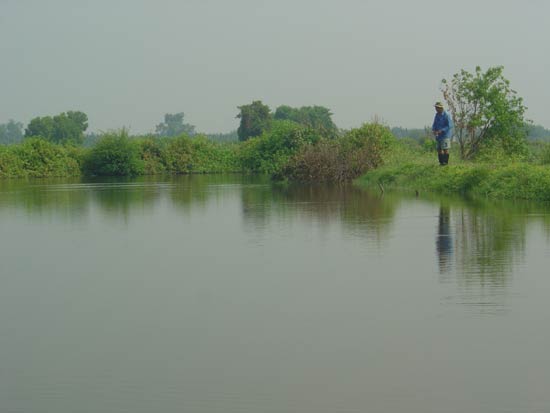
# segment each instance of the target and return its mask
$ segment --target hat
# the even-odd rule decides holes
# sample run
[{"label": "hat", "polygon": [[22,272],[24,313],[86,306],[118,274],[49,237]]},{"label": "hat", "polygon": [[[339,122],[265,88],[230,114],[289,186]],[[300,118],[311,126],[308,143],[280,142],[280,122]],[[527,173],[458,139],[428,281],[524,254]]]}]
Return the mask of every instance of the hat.
[{"label": "hat", "polygon": [[438,101],[439,102],[436,102],[434,106],[437,108],[444,108],[443,104],[442,103]]}]

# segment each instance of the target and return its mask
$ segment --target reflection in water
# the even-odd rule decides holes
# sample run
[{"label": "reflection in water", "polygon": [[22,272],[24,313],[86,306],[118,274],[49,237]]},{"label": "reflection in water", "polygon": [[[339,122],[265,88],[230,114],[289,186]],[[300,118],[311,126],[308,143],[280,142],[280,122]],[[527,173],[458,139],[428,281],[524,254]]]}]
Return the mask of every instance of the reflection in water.
[{"label": "reflection in water", "polygon": [[[380,195],[351,186],[327,185],[274,185],[266,178],[219,175],[199,175],[170,177],[143,177],[135,179],[97,180],[62,179],[34,180],[0,180],[0,213],[23,213],[34,220],[47,218],[56,222],[70,222],[85,221],[88,216],[97,212],[106,219],[130,225],[133,218],[151,214],[159,205],[168,205],[180,214],[206,210],[211,205],[225,199],[240,203],[240,209],[245,231],[256,239],[264,240],[270,237],[273,223],[282,228],[291,228],[296,224],[305,224],[320,229],[337,228],[348,237],[367,240],[371,244],[383,249],[396,234],[408,236],[400,220],[412,206],[424,201],[395,194]],[[526,248],[526,227],[529,222],[542,221],[542,226],[550,234],[550,219],[543,206],[524,203],[503,203],[498,205],[480,201],[444,200],[437,199],[427,205],[431,209],[436,201],[439,205],[436,220],[436,262],[442,284],[457,284],[462,296],[453,299],[466,303],[496,305],[502,301],[514,267],[523,262]],[[228,219],[234,218],[232,209],[227,215]]]},{"label": "reflection in water", "polygon": [[542,411],[540,407],[550,405],[547,347],[550,337],[543,327],[550,316],[546,291],[550,289],[548,243],[542,228],[548,229],[549,215],[541,206],[501,205],[460,200],[422,199],[407,195],[370,193],[349,186],[277,186],[257,177],[187,176],[94,182],[74,181],[0,181],[0,323],[0,406],[2,411],[71,413],[75,411],[148,413],[152,411],[251,412],[261,411],[292,412],[465,412]]},{"label": "reflection in water", "polygon": [[449,272],[452,266],[453,244],[453,240],[451,231],[450,214],[450,206],[442,204],[439,209],[438,224],[438,229],[436,239],[436,248],[440,274],[443,274]]},{"label": "reflection in water", "polygon": [[244,219],[252,231],[262,231],[266,229],[269,222],[276,218],[291,222],[296,219],[301,220],[314,221],[324,227],[334,222],[340,222],[348,234],[380,243],[387,239],[391,230],[394,217],[399,201],[399,197],[391,196],[382,197],[378,194],[362,190],[353,186],[333,185],[297,185],[277,186],[266,185],[259,187],[244,187],[242,193],[242,209]]}]

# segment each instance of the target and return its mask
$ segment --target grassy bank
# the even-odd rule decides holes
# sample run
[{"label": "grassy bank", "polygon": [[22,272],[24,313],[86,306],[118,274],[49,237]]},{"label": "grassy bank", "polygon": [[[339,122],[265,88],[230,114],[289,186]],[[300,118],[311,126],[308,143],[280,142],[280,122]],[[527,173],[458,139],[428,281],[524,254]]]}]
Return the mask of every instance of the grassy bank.
[{"label": "grassy bank", "polygon": [[531,152],[531,156],[522,159],[507,157],[497,154],[487,154],[476,161],[461,161],[456,153],[451,152],[450,165],[439,167],[435,151],[429,152],[399,143],[381,168],[368,172],[356,181],[358,185],[368,187],[381,187],[385,190],[391,189],[448,194],[458,194],[470,196],[480,196],[492,199],[519,199],[545,201],[550,201],[550,167],[545,162],[544,151],[537,153]]}]

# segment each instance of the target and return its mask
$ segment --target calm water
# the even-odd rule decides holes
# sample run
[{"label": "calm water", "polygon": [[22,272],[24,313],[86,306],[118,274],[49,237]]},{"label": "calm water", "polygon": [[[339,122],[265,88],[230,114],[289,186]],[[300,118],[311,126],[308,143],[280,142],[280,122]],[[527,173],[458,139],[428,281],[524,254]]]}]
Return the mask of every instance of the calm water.
[{"label": "calm water", "polygon": [[0,411],[8,413],[187,412],[421,412],[550,412],[550,210],[543,205],[482,203],[365,192],[354,188],[302,187],[281,188],[256,178],[199,176],[168,179],[100,182],[60,181],[0,181]]}]

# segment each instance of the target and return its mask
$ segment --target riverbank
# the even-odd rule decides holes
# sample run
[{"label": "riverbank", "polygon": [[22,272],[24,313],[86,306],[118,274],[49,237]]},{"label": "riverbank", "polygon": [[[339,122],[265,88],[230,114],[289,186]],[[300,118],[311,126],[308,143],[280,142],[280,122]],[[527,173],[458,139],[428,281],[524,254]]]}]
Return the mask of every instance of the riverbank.
[{"label": "riverbank", "polygon": [[550,201],[550,167],[539,163],[536,159],[517,159],[495,156],[492,160],[466,161],[461,161],[456,153],[451,154],[450,164],[446,166],[440,166],[437,161],[437,156],[435,152],[431,153],[412,151],[408,151],[400,146],[392,156],[388,158],[383,166],[368,172],[354,182],[360,186],[382,188],[386,190],[403,190],[415,192],[431,192],[449,195],[456,194],[493,199],[517,199],[543,201]]}]

